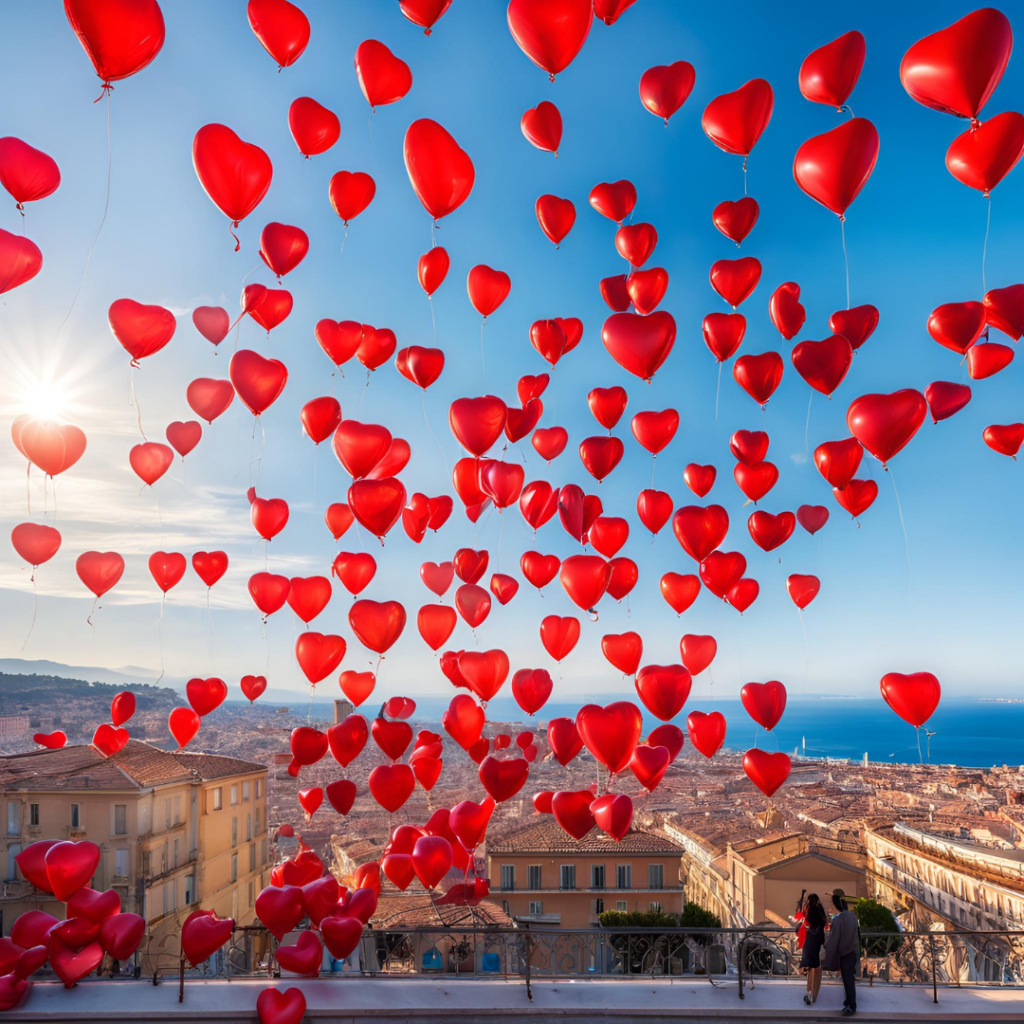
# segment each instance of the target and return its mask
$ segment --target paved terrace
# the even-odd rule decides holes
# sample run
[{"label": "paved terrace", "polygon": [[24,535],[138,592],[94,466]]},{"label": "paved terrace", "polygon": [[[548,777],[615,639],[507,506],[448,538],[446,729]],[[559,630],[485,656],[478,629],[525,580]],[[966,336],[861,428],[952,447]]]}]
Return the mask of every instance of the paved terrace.
[{"label": "paved terrace", "polygon": [[[524,981],[451,979],[443,981],[407,977],[382,979],[278,980],[276,986],[302,988],[307,1000],[306,1022],[321,1024],[354,1024],[363,1020],[381,1024],[490,1024],[497,1021],[548,1024],[578,1019],[605,1022],[713,1021],[717,1024],[736,1022],[814,1022],[841,1019],[842,987],[826,981],[815,1008],[802,1003],[803,983],[776,980],[745,989],[745,999],[739,1000],[735,981],[713,986],[705,980],[631,979],[533,982],[531,1001]],[[256,1022],[256,996],[270,983],[263,979],[186,981],[184,1002],[178,1003],[178,983],[169,977],[158,985],[140,981],[86,981],[68,992],[58,983],[36,983],[20,1008],[3,1015],[3,1022],[131,1022],[135,1024],[179,1024],[184,1021]],[[939,987],[937,1005],[930,986],[872,986],[858,986],[858,1020],[951,1022],[1024,1021],[1024,991],[1016,988]]]}]

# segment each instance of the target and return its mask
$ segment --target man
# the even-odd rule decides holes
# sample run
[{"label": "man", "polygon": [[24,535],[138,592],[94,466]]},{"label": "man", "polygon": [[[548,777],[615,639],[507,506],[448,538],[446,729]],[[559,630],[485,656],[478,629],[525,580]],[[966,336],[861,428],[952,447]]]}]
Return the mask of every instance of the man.
[{"label": "man", "polygon": [[848,908],[843,889],[836,889],[831,895],[833,905],[837,912],[832,920],[825,951],[824,969],[829,971],[840,970],[845,991],[844,1007],[842,1012],[844,1016],[852,1016],[856,1011],[855,975],[858,958],[860,954],[859,926],[857,916]]}]

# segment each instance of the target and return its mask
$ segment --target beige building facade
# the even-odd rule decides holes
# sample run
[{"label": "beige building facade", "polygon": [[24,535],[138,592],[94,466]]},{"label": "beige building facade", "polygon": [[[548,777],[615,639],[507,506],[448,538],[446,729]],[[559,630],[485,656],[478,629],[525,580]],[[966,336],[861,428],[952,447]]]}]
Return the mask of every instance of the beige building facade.
[{"label": "beige building facade", "polygon": [[174,966],[178,960],[180,923],[195,909],[212,909],[242,925],[255,923],[254,902],[268,871],[265,765],[205,753],[169,752],[132,739],[122,751],[107,759],[89,745],[0,757],[0,870],[4,870],[0,922],[5,936],[21,912],[38,908],[62,919],[64,905],[25,881],[17,867],[16,857],[27,845],[40,840],[91,840],[101,848],[101,859],[91,886],[98,890],[114,889],[121,898],[122,911],[141,914],[147,921],[147,934],[139,951],[144,974]]}]

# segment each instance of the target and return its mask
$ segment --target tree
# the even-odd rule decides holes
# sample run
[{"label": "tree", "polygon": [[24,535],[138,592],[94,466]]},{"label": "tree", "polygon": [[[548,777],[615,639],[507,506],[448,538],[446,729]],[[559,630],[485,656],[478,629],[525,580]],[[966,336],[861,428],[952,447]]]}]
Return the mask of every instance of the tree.
[{"label": "tree", "polygon": [[861,933],[861,943],[864,954],[873,957],[888,956],[900,947],[902,940],[898,935],[889,935],[877,938],[868,938],[873,933],[898,933],[900,929],[892,912],[885,906],[872,899],[859,899],[852,905],[858,920]]},{"label": "tree", "polygon": [[679,919],[681,927],[700,929],[716,929],[721,928],[721,922],[718,916],[694,902],[690,901],[685,904]]}]

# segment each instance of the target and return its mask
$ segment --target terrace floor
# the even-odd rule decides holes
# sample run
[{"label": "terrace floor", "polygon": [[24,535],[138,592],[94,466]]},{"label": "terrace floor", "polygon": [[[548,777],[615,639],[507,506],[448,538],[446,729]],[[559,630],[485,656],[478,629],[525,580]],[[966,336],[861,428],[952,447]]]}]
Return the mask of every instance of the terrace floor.
[{"label": "terrace floor", "polygon": [[[690,979],[534,981],[530,1001],[523,980],[422,979],[410,978],[279,979],[276,986],[302,988],[307,1000],[306,1022],[349,1024],[365,1020],[380,1024],[493,1024],[497,1021],[528,1021],[532,1024],[552,1024],[574,1019],[608,1022],[644,1021],[785,1022],[811,1022],[840,1019],[842,986],[827,981],[814,1008],[802,1004],[803,984],[778,979],[747,987],[742,1001],[732,980],[717,987]],[[58,983],[36,983],[20,1008],[2,1015],[6,1021],[131,1022],[135,1024],[180,1024],[184,1021],[256,1021],[255,1000],[268,981],[246,978],[236,980],[186,981],[184,1002],[179,1004],[177,979],[162,980],[158,987],[143,981],[86,981],[67,991]],[[1024,1021],[1024,990],[1003,988],[939,988],[939,1003],[933,1003],[931,987],[858,986],[858,1021]]]}]

